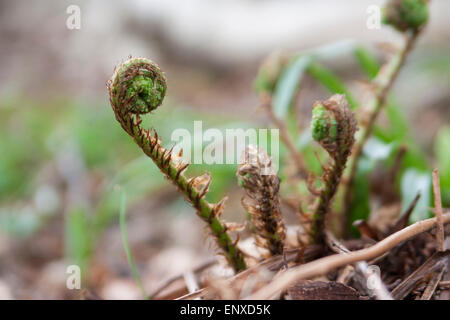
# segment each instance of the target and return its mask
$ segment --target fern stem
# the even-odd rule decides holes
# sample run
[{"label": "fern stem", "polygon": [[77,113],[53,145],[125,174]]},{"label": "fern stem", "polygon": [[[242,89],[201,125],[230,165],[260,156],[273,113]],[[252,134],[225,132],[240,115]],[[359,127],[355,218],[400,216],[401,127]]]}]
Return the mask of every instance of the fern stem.
[{"label": "fern stem", "polygon": [[313,138],[328,152],[333,162],[331,166],[324,168],[324,172],[322,179],[324,185],[318,194],[313,214],[313,223],[310,231],[310,235],[313,242],[324,242],[324,233],[327,222],[328,213],[331,205],[331,201],[337,190],[349,156],[355,140],[354,137],[357,127],[356,121],[347,101],[343,95],[334,95],[329,99],[322,102],[316,102],[313,111],[313,118],[311,126]]},{"label": "fern stem", "polygon": [[406,41],[404,47],[386,64],[382,67],[373,82],[375,86],[374,96],[369,100],[365,109],[367,111],[366,118],[361,121],[360,129],[356,135],[356,141],[350,157],[348,161],[348,170],[345,170],[343,177],[342,195],[343,203],[341,210],[342,229],[345,237],[348,230],[349,218],[348,214],[352,200],[352,193],[354,185],[358,162],[363,150],[365,144],[372,133],[374,125],[379,114],[385,105],[386,100],[394,82],[398,75],[409,53],[412,49],[419,35],[419,31],[411,31],[406,36]]},{"label": "fern stem", "polygon": [[163,174],[184,194],[187,199],[196,210],[199,217],[207,223],[225,257],[236,272],[246,269],[246,264],[242,253],[233,241],[228,233],[227,228],[219,219],[224,207],[224,200],[216,204],[209,203],[205,198],[211,181],[209,175],[187,179],[183,173],[189,165],[176,158],[172,151],[162,147],[156,131],[142,128],[141,123],[140,113],[147,113],[155,109],[161,104],[165,94],[166,88],[165,78],[158,66],[148,59],[140,58],[134,58],[125,62],[117,69],[107,85],[110,97],[111,106],[119,123],[148,157],[152,159]]}]

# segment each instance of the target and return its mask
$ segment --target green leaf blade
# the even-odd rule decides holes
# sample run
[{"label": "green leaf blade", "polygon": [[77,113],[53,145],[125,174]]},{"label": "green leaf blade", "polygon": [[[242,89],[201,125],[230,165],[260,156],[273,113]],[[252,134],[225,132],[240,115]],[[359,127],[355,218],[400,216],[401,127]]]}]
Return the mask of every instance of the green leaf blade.
[{"label": "green leaf blade", "polygon": [[120,192],[120,227],[123,245],[131,270],[136,282],[141,290],[145,300],[149,299],[147,294],[144,288],[140,277],[135,264],[129,244],[127,232],[126,221],[126,192],[122,189]]}]

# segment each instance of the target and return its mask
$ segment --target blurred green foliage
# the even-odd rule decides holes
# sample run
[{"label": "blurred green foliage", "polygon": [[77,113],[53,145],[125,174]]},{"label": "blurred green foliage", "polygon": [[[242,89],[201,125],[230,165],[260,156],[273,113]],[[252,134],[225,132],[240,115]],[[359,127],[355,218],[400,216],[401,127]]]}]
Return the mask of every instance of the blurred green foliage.
[{"label": "blurred green foliage", "polygon": [[[14,236],[27,237],[59,213],[64,212],[65,226],[65,244],[67,258],[86,269],[98,238],[109,224],[118,222],[121,201],[117,194],[117,186],[126,193],[129,205],[170,186],[150,159],[144,156],[115,120],[105,97],[100,101],[55,98],[50,101],[41,102],[21,96],[11,96],[0,99],[0,230]],[[401,197],[403,208],[408,207],[418,191],[423,194],[411,218],[413,222],[429,216],[428,208],[431,204],[431,169],[436,165],[440,170],[442,199],[444,207],[450,207],[450,126],[440,129],[434,141],[434,154],[426,154],[413,137],[413,130],[403,108],[392,94],[384,110],[389,124],[375,127],[373,136],[364,150],[358,166],[354,199],[350,211],[351,222],[357,219],[367,219],[370,212],[370,175],[375,167],[381,165],[387,170],[391,167],[400,148],[408,147],[394,185]],[[326,62],[340,55],[353,55],[361,73],[371,80],[377,74],[380,64],[370,51],[351,42],[345,42],[294,55],[281,74],[274,92],[274,111],[277,117],[286,121],[289,129],[305,159],[307,170],[318,176],[322,173],[322,168],[317,158],[326,159],[326,153],[313,142],[308,128],[300,132],[294,114],[293,101],[306,73],[331,93],[343,93],[350,97],[351,108],[358,109],[359,102],[353,96],[346,83]],[[62,205],[62,199],[56,207],[47,212],[36,204],[36,193],[42,185],[56,183],[45,174],[49,170],[60,170],[58,160],[68,148],[74,148],[84,171],[99,178],[95,199],[86,199],[89,204],[75,202]],[[155,113],[143,118],[145,126],[155,126],[163,142],[169,148],[171,132],[177,128],[185,128],[192,133],[194,120],[203,120],[204,129],[216,127],[223,132],[228,128],[254,128],[256,123],[244,122],[237,116],[219,116],[175,105],[169,101]],[[236,186],[236,165],[190,165],[188,175],[199,175],[208,170],[212,176],[211,192],[207,195],[209,201],[216,202],[225,196],[229,188]],[[441,79],[444,86],[450,84],[450,58],[435,54],[423,60],[413,70]],[[285,146],[280,145],[280,174],[282,181],[286,178],[283,166],[288,155]],[[54,186],[61,200],[67,190],[58,183]],[[308,193],[306,186],[303,181],[296,188],[302,194]],[[169,207],[174,204],[161,204]]]},{"label": "blurred green foliage", "polygon": [[437,135],[435,142],[434,148],[436,157],[437,164],[440,171],[440,176],[441,194],[443,203],[445,207],[450,207],[450,126],[446,126],[441,128]]},{"label": "blurred green foliage", "polygon": [[[60,99],[51,102],[41,103],[20,97],[13,97],[0,103],[0,226],[0,230],[12,236],[30,236],[59,212],[64,212],[65,228],[64,236],[67,259],[86,270],[98,239],[105,227],[117,221],[122,203],[117,194],[118,185],[127,196],[130,205],[165,188],[171,188],[170,184],[161,174],[152,161],[143,155],[115,120],[108,104],[89,101],[79,101]],[[60,167],[74,165],[60,163],[68,149],[73,148],[81,166],[81,174],[96,175],[100,179],[95,202],[88,198],[66,203],[49,214],[40,211],[34,202],[35,195],[41,184],[55,183],[44,174],[49,168],[66,183],[64,175]],[[171,147],[170,141],[172,130],[179,128],[184,128],[193,133],[193,121],[202,119],[205,130],[210,127],[219,128],[225,133],[225,129],[236,128],[249,128],[255,126],[236,117],[218,117],[211,113],[201,113],[187,108],[177,107],[169,102],[152,115],[142,117],[146,127],[155,126],[166,147]],[[237,165],[202,165],[190,165],[188,175],[197,175],[210,171],[213,181],[208,197],[210,201],[217,201],[223,198],[230,187],[235,185],[235,174]],[[66,200],[67,186],[62,186],[57,182],[59,197]]]},{"label": "blurred green foliage", "polygon": [[[428,208],[431,204],[431,167],[429,159],[413,137],[413,133],[405,113],[404,107],[399,104],[392,93],[384,109],[389,122],[387,126],[375,126],[373,136],[364,150],[357,167],[357,172],[355,180],[354,196],[350,208],[350,223],[358,219],[368,219],[370,212],[370,175],[379,162],[388,170],[392,166],[400,148],[406,148],[406,152],[403,158],[396,180],[396,188],[402,199],[402,208],[406,209],[419,191],[422,195],[411,216],[411,223],[429,217],[431,213]],[[352,108],[356,109],[359,103],[352,95],[345,82],[331,70],[324,66],[323,61],[345,54],[352,54],[362,73],[369,81],[376,76],[382,63],[367,49],[353,42],[345,41],[296,54],[282,72],[274,93],[274,112],[279,118],[289,122],[292,118],[290,111],[293,107],[294,98],[301,85],[303,78],[306,72],[331,93],[345,94]],[[435,144],[435,156],[441,169],[440,173],[444,207],[450,205],[448,192],[450,164],[448,154],[450,139],[448,129],[444,128],[437,136]],[[318,175],[322,170],[314,152],[319,152],[319,157],[323,159],[323,154],[311,142],[310,130],[306,130],[297,137],[297,145],[305,159],[307,169]],[[438,71],[439,77],[443,77],[441,66],[445,72],[444,77],[450,84],[450,67],[450,60],[439,55],[421,62],[422,68],[429,72]],[[358,234],[355,228],[350,227],[354,236]],[[301,182],[298,190],[306,190]]]}]

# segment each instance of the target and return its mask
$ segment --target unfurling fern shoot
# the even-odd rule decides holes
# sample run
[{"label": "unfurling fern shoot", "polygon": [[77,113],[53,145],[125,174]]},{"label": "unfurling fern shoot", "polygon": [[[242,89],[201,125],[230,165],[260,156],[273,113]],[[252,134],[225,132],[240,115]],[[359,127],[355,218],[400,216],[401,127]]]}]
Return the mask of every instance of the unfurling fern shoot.
[{"label": "unfurling fern shoot", "polygon": [[268,250],[271,255],[279,255],[283,253],[285,237],[285,227],[281,215],[279,194],[280,180],[274,169],[270,158],[265,151],[253,146],[249,146],[244,151],[242,164],[239,165],[237,175],[240,184],[245,190],[245,195],[242,199],[242,204],[244,208],[250,215],[251,231],[254,233],[257,245]]},{"label": "unfurling fern shoot", "polygon": [[147,156],[151,158],[165,176],[174,183],[196,210],[200,218],[207,223],[222,252],[232,267],[237,271],[245,270],[246,266],[243,255],[229,235],[226,227],[219,219],[224,207],[224,200],[214,205],[205,200],[205,196],[208,191],[211,180],[209,174],[189,179],[185,177],[183,173],[189,165],[181,160],[181,154],[176,155],[172,153],[172,149],[168,150],[162,147],[156,131],[142,128],[140,115],[149,113],[162,104],[167,88],[165,76],[159,67],[149,59],[143,58],[130,58],[118,67],[107,84],[111,105],[116,118],[123,128],[134,140]]},{"label": "unfurling fern shoot", "polygon": [[384,8],[383,17],[383,22],[391,25],[398,30],[403,32],[409,30],[416,32],[422,27],[424,26],[428,19],[429,15],[429,11],[427,3],[427,0],[389,0]]},{"label": "unfurling fern shoot", "polygon": [[318,102],[314,103],[312,120],[311,124],[312,136],[328,153],[332,160],[332,164],[324,169],[324,172],[322,177],[323,185],[322,189],[318,191],[318,197],[314,208],[313,219],[313,226],[311,230],[312,241],[319,242],[323,240],[323,233],[331,201],[336,192],[349,155],[355,140],[354,135],[357,129],[357,124],[354,116],[344,95],[334,95],[329,99],[322,102]]}]

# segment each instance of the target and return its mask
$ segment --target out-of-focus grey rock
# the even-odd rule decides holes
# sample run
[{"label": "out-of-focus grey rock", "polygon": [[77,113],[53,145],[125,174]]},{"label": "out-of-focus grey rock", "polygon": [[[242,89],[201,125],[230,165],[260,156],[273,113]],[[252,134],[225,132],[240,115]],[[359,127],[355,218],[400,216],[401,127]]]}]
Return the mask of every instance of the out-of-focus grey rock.
[{"label": "out-of-focus grey rock", "polygon": [[[350,38],[365,42],[396,40],[400,35],[384,25],[380,30],[370,30],[365,26],[368,17],[367,8],[371,5],[382,5],[384,0],[311,1],[289,0],[260,1],[250,0],[156,0],[112,1],[105,0],[91,1],[76,1],[81,10],[81,30],[70,30],[66,27],[67,7],[73,3],[69,1],[42,2],[18,1],[0,1],[0,94],[26,91],[41,94],[44,98],[61,93],[75,93],[79,95],[102,92],[106,80],[112,72],[112,67],[130,54],[134,56],[146,55],[160,62],[169,55],[173,57],[189,57],[188,61],[230,68],[256,62],[274,49],[298,50]],[[450,38],[450,26],[448,22],[450,2],[446,0],[434,0],[431,5],[431,21],[421,42],[438,44],[448,42]]]}]

